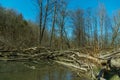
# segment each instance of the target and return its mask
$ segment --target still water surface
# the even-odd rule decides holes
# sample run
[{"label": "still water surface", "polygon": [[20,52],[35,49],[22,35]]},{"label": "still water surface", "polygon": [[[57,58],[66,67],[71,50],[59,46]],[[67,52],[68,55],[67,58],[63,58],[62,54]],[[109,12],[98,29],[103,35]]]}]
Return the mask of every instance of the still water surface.
[{"label": "still water surface", "polygon": [[0,62],[0,80],[83,80],[81,79],[76,79],[78,78],[74,76],[76,75],[71,71],[65,67],[64,67],[60,65],[48,62],[42,62],[41,60],[41,62],[37,64],[29,62]]}]

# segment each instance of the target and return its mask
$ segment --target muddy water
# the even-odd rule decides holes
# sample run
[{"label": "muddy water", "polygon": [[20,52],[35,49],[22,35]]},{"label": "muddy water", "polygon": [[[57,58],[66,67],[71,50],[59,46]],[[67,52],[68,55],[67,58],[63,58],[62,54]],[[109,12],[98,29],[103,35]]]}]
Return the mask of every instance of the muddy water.
[{"label": "muddy water", "polygon": [[77,79],[79,78],[75,76],[75,73],[67,68],[63,66],[49,62],[44,62],[42,61],[38,63],[37,64],[32,62],[0,62],[0,80],[83,80],[81,79]]}]

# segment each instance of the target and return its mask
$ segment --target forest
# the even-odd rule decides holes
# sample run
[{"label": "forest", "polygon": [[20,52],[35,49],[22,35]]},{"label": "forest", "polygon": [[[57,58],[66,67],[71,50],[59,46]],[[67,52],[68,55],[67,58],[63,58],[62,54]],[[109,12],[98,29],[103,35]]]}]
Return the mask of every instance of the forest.
[{"label": "forest", "polygon": [[[37,8],[38,17],[36,18],[37,22],[33,22],[29,20],[24,19],[23,15],[13,9],[8,9],[1,6],[0,7],[0,54],[0,60],[4,60],[2,59],[4,58],[1,59],[1,56],[4,57],[7,55],[8,59],[13,52],[13,56],[18,56],[20,55],[24,59],[25,56],[29,57],[29,59],[37,56],[37,58],[44,55],[40,53],[47,51],[50,55],[45,53],[45,58],[50,58],[54,60],[55,59],[58,63],[66,65],[67,64],[60,62],[63,61],[61,57],[62,56],[71,60],[71,57],[74,62],[75,66],[73,66],[69,64],[66,66],[71,66],[76,68],[76,63],[78,67],[78,64],[83,64],[81,60],[83,58],[87,59],[86,63],[90,61],[89,60],[96,65],[101,65],[102,62],[106,63],[106,65],[112,69],[114,69],[107,65],[109,60],[109,59],[113,60],[113,65],[116,67],[116,64],[114,64],[114,59],[120,59],[119,55],[120,51],[119,52],[120,46],[120,11],[119,9],[115,11],[110,16],[103,2],[98,2],[98,3],[97,7],[84,9],[80,8],[74,9],[76,10],[70,9],[68,8],[69,2],[68,0],[34,0],[30,2]],[[21,55],[15,54],[14,53],[16,51],[22,53]],[[97,57],[103,54],[106,54],[105,56],[101,58]],[[118,68],[119,66],[119,73],[118,73],[120,76],[120,65],[117,65]],[[119,58],[116,58],[116,56],[113,58],[114,53]],[[25,55],[30,52],[29,56]],[[85,69],[81,69],[81,70],[86,71],[86,67]],[[7,54],[3,54],[3,53],[7,51]],[[93,65],[89,64],[91,65],[86,65],[91,67]],[[72,57],[73,55],[74,53],[74,58]],[[107,55],[107,58],[105,61],[106,56]],[[81,53],[83,54],[85,55],[81,55]],[[110,53],[112,54],[108,54],[106,53]],[[103,79],[99,79],[97,80],[101,80]],[[107,79],[105,80],[109,80],[111,79]],[[114,79],[112,80],[116,80],[118,79]],[[66,62],[69,61],[65,60]],[[77,53],[79,52],[80,54]],[[88,56],[83,56],[86,55]]]},{"label": "forest", "polygon": [[119,18],[120,14],[120,10],[115,11],[113,15],[111,16],[109,16],[105,7],[103,3],[99,3],[98,7],[94,8],[89,8],[85,10],[79,8],[75,10],[68,10],[67,7],[67,1],[62,0],[60,2],[55,0],[51,1],[47,0],[43,1],[35,0],[37,1],[33,3],[36,3],[38,9],[39,17],[37,22],[35,23],[34,23],[30,21],[26,21],[21,14],[17,12],[12,9],[9,9],[3,8],[1,5],[0,10],[0,14],[1,18],[0,23],[0,42],[12,47],[23,48],[35,46],[42,46],[49,47],[55,49],[68,49],[75,48],[88,47],[97,50],[113,48],[119,48],[119,26],[120,20]]}]

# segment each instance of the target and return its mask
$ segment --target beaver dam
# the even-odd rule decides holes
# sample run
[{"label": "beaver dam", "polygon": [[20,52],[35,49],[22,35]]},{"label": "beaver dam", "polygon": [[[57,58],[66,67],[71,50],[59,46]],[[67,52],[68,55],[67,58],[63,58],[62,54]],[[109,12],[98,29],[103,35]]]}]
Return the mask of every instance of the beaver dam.
[{"label": "beaver dam", "polygon": [[[83,49],[77,49],[71,50],[59,51],[51,50],[46,48],[40,47],[33,47],[31,48],[24,49],[18,50],[5,51],[0,51],[0,60],[1,66],[0,72],[2,73],[1,76],[2,76],[1,79],[7,80],[5,76],[8,75],[5,73],[8,73],[9,76],[7,76],[12,78],[9,78],[9,80],[16,80],[14,78],[18,78],[17,79],[23,76],[22,71],[22,69],[25,75],[26,75],[25,79],[21,79],[23,80],[31,80],[36,79],[38,77],[41,80],[59,80],[57,79],[64,80],[104,80],[120,80],[120,49],[107,52],[104,51],[99,53],[99,56],[98,54],[94,55],[91,55],[90,52],[83,53]],[[15,74],[17,70],[20,75],[19,76]],[[33,79],[31,78],[29,79],[29,75],[30,76],[32,75]],[[27,70],[30,71],[31,73],[27,72]],[[13,74],[9,75],[12,71]],[[21,71],[20,73],[19,71],[19,67]],[[31,70],[36,70],[34,71],[31,72]],[[34,75],[31,74],[35,73],[35,75],[33,76]],[[44,74],[47,75],[45,77]],[[35,76],[38,76],[36,78],[35,77]],[[40,72],[42,71],[43,69],[43,72]],[[44,73],[44,70],[46,72]],[[6,67],[4,66],[7,65]],[[18,67],[16,66],[19,65]],[[25,69],[25,73],[24,71]],[[43,64],[44,63],[46,64]],[[12,77],[13,76],[13,79]]]}]

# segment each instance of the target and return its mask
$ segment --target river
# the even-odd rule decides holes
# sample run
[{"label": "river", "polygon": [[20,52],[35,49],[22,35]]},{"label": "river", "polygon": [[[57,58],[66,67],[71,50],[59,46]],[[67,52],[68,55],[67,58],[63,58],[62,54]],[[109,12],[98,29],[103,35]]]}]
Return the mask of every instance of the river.
[{"label": "river", "polygon": [[84,79],[78,79],[78,78],[73,71],[72,71],[64,66],[59,65],[51,62],[46,61],[44,62],[42,61],[36,64],[35,62],[9,62],[4,61],[0,62],[0,80],[86,80]]}]

